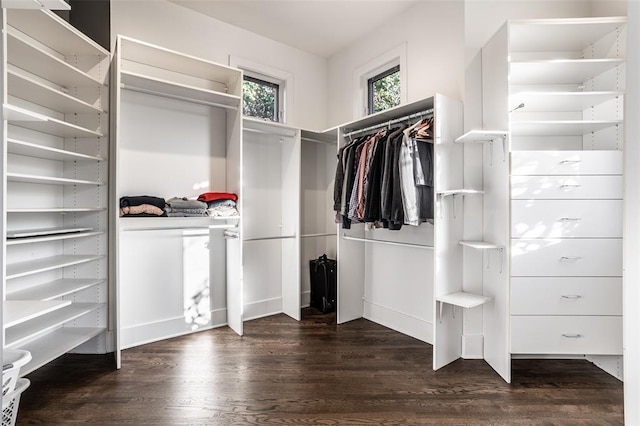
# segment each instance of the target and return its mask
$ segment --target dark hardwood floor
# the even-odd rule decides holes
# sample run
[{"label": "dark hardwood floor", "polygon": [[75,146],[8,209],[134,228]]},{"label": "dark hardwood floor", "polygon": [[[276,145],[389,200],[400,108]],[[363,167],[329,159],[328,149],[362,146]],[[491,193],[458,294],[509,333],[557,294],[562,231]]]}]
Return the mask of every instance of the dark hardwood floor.
[{"label": "dark hardwood floor", "polygon": [[363,319],[337,326],[328,317],[308,313],[299,323],[281,314],[245,323],[245,336],[240,338],[226,327],[124,350],[122,370],[114,371],[112,357],[99,355],[66,355],[29,375],[31,386],[23,395],[19,405],[18,424],[63,424],[238,425],[242,424],[391,425],[419,424],[452,425],[612,425],[623,423],[623,384],[585,360],[513,360],[513,384],[506,384],[483,360],[459,360],[434,373],[431,366],[431,346]]}]

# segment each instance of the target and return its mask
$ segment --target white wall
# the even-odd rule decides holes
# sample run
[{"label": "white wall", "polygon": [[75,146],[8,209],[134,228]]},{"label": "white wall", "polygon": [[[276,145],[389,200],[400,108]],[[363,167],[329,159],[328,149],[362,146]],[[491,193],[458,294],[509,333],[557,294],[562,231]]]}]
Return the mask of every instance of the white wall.
[{"label": "white wall", "polygon": [[356,119],[353,106],[355,89],[354,85],[354,71],[383,54],[405,43],[407,47],[407,74],[408,102],[431,96],[436,93],[441,93],[455,99],[461,99],[463,94],[464,66],[464,7],[461,1],[449,2],[440,1],[436,2],[421,2],[404,13],[388,21],[384,26],[373,28],[369,34],[339,53],[329,58],[329,81],[328,118],[330,127]]},{"label": "white wall", "polygon": [[288,125],[315,130],[325,129],[327,122],[326,111],[328,86],[327,81],[327,61],[323,58],[266,38],[163,0],[118,0],[111,2],[111,23],[112,45],[117,34],[122,34],[144,41],[223,64],[229,64],[229,55],[245,58],[265,66],[278,69],[293,75],[293,102],[288,107]]}]

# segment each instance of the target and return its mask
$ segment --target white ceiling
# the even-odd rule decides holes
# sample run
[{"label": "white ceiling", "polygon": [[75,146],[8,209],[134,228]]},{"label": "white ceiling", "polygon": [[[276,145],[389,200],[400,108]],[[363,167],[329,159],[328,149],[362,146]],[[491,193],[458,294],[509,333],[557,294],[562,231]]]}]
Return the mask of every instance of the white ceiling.
[{"label": "white ceiling", "polygon": [[400,14],[420,0],[242,0],[169,0],[174,3],[280,42],[323,57],[330,57],[358,39],[373,31],[390,17]]}]

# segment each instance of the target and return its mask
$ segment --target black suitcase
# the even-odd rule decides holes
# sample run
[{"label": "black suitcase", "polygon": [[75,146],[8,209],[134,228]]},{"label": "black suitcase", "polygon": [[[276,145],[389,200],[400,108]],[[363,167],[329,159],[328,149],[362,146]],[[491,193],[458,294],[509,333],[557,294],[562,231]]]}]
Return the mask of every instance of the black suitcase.
[{"label": "black suitcase", "polygon": [[328,259],[325,253],[317,259],[309,260],[310,268],[310,302],[311,306],[325,313],[335,311],[337,300],[337,261],[332,259]]}]

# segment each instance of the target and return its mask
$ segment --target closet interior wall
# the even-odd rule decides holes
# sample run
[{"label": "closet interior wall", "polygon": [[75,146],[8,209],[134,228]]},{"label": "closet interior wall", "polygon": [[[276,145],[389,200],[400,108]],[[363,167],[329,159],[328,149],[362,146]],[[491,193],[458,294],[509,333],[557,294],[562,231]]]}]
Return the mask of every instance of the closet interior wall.
[{"label": "closet interior wall", "polygon": [[536,357],[585,357],[621,379],[622,329],[622,272],[623,134],[625,67],[625,17],[508,21],[483,49],[483,128],[508,132],[509,138],[502,148],[484,146],[485,208],[484,234],[505,249],[503,273],[491,277],[489,291],[495,299],[494,309],[485,309],[485,352],[489,352],[492,366],[509,382],[511,378],[511,358],[519,356]]},{"label": "closet interior wall", "polygon": [[3,37],[2,64],[3,98],[3,154],[2,241],[3,348],[27,349],[32,353],[32,360],[19,372],[27,374],[67,352],[104,353],[114,351],[113,314],[114,305],[109,299],[107,255],[109,246],[108,221],[109,96],[108,89],[110,54],[56,15],[45,9],[27,10],[2,8]]},{"label": "closet interior wall", "polygon": [[242,156],[243,160],[242,177],[243,196],[242,201],[243,220],[241,233],[243,252],[244,321],[283,312],[296,320],[300,320],[300,221],[299,217],[300,195],[300,131],[280,124],[245,118],[243,124]]},{"label": "closet interior wall", "polygon": [[[115,62],[116,77],[114,83],[116,114],[115,188],[112,201],[117,206],[121,197],[147,195],[163,198],[182,197],[193,199],[206,192],[228,192],[237,194],[242,199],[240,179],[241,155],[241,71],[120,35],[117,39]],[[237,333],[242,334],[242,247],[239,241],[239,216],[231,218],[202,217],[119,217],[116,208],[112,217],[116,225],[116,270],[119,306],[120,346],[125,348],[194,331],[229,324]]]},{"label": "closet interior wall", "polygon": [[333,197],[336,163],[336,147],[337,129],[332,129],[322,133],[305,130],[301,130],[301,170],[300,195],[301,245],[300,266],[301,306],[305,307],[310,305],[310,278],[309,261],[326,254],[331,259],[337,259],[337,239],[335,218],[331,213],[333,209]]}]

